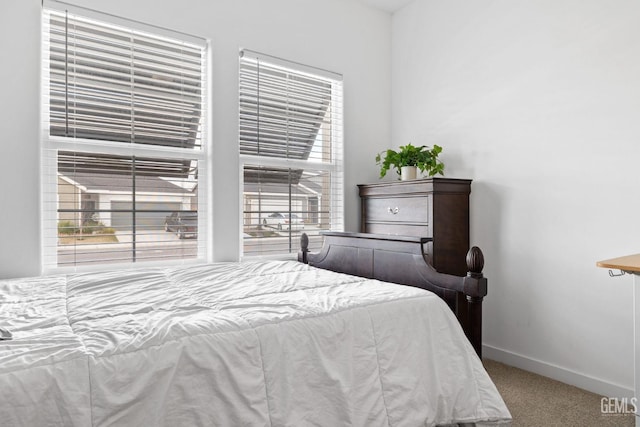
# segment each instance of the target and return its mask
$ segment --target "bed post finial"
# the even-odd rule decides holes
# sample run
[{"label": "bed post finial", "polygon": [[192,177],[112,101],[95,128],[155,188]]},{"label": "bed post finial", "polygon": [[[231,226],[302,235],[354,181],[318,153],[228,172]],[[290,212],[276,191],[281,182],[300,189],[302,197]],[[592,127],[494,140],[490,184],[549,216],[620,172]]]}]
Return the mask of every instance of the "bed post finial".
[{"label": "bed post finial", "polygon": [[468,252],[466,257],[466,261],[468,269],[468,276],[475,277],[479,278],[483,276],[482,272],[484,265],[484,257],[482,251],[477,246],[473,246]]},{"label": "bed post finial", "polygon": [[308,261],[307,256],[309,251],[308,249],[309,241],[308,237],[306,233],[302,233],[300,239],[300,245],[301,249],[298,253],[298,261],[303,263],[308,264]]}]

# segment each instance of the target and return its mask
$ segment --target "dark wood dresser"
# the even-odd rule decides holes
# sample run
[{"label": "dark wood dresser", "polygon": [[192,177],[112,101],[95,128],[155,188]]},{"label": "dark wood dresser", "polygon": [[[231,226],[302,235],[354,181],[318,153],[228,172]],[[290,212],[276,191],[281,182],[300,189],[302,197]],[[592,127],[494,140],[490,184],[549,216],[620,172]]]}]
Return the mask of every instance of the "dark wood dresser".
[{"label": "dark wood dresser", "polygon": [[439,272],[463,276],[468,272],[465,259],[469,246],[469,200],[471,179],[427,178],[422,179],[358,185],[361,202],[361,231],[365,233],[402,235],[410,236],[427,237],[434,239],[425,247],[425,252],[429,257],[432,264]]}]

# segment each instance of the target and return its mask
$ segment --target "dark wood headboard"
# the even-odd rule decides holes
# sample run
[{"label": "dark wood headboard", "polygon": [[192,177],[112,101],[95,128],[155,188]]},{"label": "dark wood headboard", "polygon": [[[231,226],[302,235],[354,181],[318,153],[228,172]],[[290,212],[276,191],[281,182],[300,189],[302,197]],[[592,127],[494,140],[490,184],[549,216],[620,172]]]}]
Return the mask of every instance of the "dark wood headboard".
[{"label": "dark wood headboard", "polygon": [[[413,286],[429,290],[441,297],[455,313],[477,354],[481,357],[482,323],[482,300],[487,294],[487,279],[483,277],[484,256],[478,247],[471,248],[465,258],[469,273],[463,277],[439,273],[432,266],[424,254],[424,246],[432,239],[420,237],[338,232],[324,232],[324,244],[319,253],[310,253],[308,249],[308,236],[303,232],[301,239],[301,249],[298,254],[298,261],[320,268],[395,283]],[[465,296],[467,303],[458,307],[457,296],[460,292]]]}]

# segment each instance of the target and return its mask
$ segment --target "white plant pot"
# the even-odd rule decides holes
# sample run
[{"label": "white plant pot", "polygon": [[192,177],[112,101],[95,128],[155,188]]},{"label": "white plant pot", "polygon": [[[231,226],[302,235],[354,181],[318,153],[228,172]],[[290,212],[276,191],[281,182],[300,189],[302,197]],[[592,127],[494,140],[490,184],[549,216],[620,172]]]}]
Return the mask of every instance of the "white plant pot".
[{"label": "white plant pot", "polygon": [[411,180],[416,179],[417,173],[417,167],[415,166],[402,166],[401,169],[401,180]]}]

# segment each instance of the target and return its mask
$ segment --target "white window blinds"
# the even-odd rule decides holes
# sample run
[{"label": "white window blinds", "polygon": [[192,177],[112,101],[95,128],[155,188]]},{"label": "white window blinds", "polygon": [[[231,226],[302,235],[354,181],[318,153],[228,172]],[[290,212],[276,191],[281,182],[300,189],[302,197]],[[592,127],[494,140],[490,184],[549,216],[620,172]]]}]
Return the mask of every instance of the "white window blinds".
[{"label": "white window blinds", "polygon": [[245,50],[240,55],[239,98],[239,142],[243,175],[243,255],[273,255],[297,252],[300,233],[304,231],[309,235],[312,248],[319,248],[321,243],[320,230],[341,230],[343,226],[343,178],[342,79],[339,75]]},{"label": "white window blinds", "polygon": [[207,169],[205,152],[206,42],[201,39],[148,26],[76,8],[68,11],[63,3],[48,2],[43,14],[43,115],[45,119],[43,141],[43,223],[45,270],[60,267],[177,259],[201,259],[205,257],[206,213],[205,173]]}]

